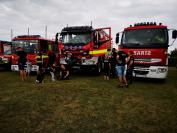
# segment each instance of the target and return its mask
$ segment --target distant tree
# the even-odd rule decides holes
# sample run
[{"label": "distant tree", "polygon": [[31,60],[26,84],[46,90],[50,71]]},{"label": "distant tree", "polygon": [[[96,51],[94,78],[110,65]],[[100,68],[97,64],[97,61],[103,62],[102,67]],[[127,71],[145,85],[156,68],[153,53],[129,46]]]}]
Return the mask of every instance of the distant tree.
[{"label": "distant tree", "polygon": [[176,66],[177,68],[177,48],[175,48],[172,52],[171,50],[170,56],[169,65],[172,66]]},{"label": "distant tree", "polygon": [[171,50],[170,57],[171,58],[172,58],[176,57],[177,59],[177,48],[175,48],[172,52]]}]

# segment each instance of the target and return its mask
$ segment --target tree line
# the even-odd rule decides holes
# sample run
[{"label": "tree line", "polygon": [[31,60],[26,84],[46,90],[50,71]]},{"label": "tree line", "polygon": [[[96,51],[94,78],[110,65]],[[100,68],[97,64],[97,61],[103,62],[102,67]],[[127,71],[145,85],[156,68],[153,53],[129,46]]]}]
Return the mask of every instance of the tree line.
[{"label": "tree line", "polygon": [[173,67],[177,67],[177,48],[176,48],[170,52],[169,57],[169,66]]}]

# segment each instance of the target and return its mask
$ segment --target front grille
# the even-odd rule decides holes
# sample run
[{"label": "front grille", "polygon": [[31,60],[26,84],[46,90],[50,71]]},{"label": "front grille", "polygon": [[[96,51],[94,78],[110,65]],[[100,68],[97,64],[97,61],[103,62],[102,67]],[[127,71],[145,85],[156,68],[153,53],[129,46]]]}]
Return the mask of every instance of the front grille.
[{"label": "front grille", "polygon": [[135,58],[135,60],[134,58],[135,62],[151,62],[151,58]]},{"label": "front grille", "polygon": [[139,64],[135,64],[135,67],[142,68],[149,68],[151,66],[149,65]]},{"label": "front grille", "polygon": [[137,74],[141,75],[145,75],[149,73],[148,71],[142,71],[134,70],[134,73]]}]

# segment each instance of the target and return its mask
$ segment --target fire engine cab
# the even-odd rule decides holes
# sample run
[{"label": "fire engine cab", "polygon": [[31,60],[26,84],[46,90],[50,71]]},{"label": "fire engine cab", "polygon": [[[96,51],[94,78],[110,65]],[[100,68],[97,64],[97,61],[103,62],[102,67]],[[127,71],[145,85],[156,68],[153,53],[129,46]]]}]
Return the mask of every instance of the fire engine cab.
[{"label": "fire engine cab", "polygon": [[[122,34],[122,36],[120,44],[118,47],[118,49],[128,53],[130,50],[134,52],[135,63],[134,72],[134,76],[138,77],[151,78],[164,79],[167,77],[168,67],[168,55],[169,39],[168,30],[167,26],[166,26],[161,23],[157,24],[154,22],[149,22],[145,23],[138,23],[133,26],[131,24],[129,27],[125,28]],[[177,35],[177,31],[173,29],[172,34],[172,39],[176,39]],[[116,43],[119,43],[119,33],[117,33],[116,36]]]},{"label": "fire engine cab", "polygon": [[[84,69],[89,69],[96,70],[94,71],[98,74],[100,73],[102,68],[102,64],[103,58],[108,49],[111,49],[112,43],[111,33],[111,29],[110,27],[104,28],[93,29],[92,26],[74,26],[72,27],[67,27],[63,28],[60,34],[60,40],[59,47],[60,51],[64,51],[70,54],[71,56],[72,67]],[[66,64],[65,58],[62,57],[65,55],[62,55],[60,59],[61,64]],[[58,39],[58,34],[57,32],[56,39],[57,41]]]},{"label": "fire engine cab", "polygon": [[38,71],[37,60],[38,62],[38,53],[40,52],[42,55],[42,60],[43,66],[47,68],[49,56],[48,58],[48,52],[51,51],[55,52],[55,54],[58,50],[58,44],[55,43],[55,41],[44,38],[43,38],[39,35],[21,35],[23,36],[18,36],[12,39],[12,61],[11,70],[13,71],[17,71],[19,70],[18,65],[18,60],[19,58],[17,54],[19,48],[23,48],[23,49],[27,54],[27,60],[29,60],[32,64],[31,72],[32,71]]}]

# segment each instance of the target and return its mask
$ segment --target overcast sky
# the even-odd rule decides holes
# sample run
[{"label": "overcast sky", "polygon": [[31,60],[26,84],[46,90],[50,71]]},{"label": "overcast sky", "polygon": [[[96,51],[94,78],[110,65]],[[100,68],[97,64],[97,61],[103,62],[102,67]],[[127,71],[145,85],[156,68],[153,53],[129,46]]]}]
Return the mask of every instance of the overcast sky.
[{"label": "overcast sky", "polygon": [[[177,0],[0,0],[0,40],[11,40],[11,36],[10,31],[13,30],[13,36],[24,34],[28,34],[27,33],[28,26],[30,30],[30,34],[39,34],[45,37],[45,26],[47,26],[47,38],[54,38],[55,34],[68,24],[69,26],[90,25],[92,20],[94,28],[105,27],[111,27],[112,29],[113,43],[114,41],[116,32],[120,32],[126,27],[137,22],[143,22],[152,21],[157,23],[161,22],[165,25],[167,25],[169,29],[176,28],[177,30]],[[177,40],[174,45],[168,48],[171,50],[177,47]]]}]

